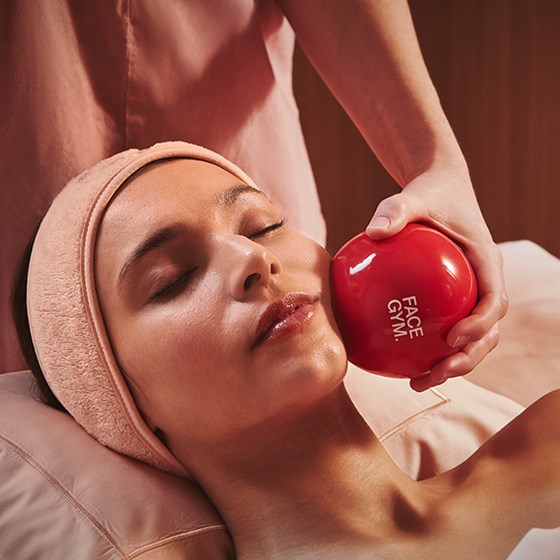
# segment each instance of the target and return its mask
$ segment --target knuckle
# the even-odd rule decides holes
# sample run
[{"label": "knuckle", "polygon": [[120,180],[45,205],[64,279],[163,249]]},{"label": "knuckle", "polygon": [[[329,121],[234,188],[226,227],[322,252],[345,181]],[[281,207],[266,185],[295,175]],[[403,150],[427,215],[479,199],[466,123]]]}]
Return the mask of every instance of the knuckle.
[{"label": "knuckle", "polygon": [[473,358],[469,353],[465,352],[458,352],[454,357],[454,359],[449,368],[448,376],[453,377],[463,376],[469,373],[474,367],[474,362]]},{"label": "knuckle", "polygon": [[503,266],[504,261],[503,254],[499,247],[496,243],[492,242],[492,248],[494,252],[494,257],[497,262],[502,266]]},{"label": "knuckle", "polygon": [[405,213],[406,209],[406,204],[402,197],[398,194],[385,199],[381,204],[384,212],[388,213],[392,215]]},{"label": "knuckle", "polygon": [[465,359],[461,361],[457,369],[458,374],[463,376],[471,372],[477,364],[479,360],[475,360],[473,356],[469,355],[466,355]]},{"label": "knuckle", "polygon": [[471,323],[470,330],[470,341],[472,342],[479,341],[487,337],[492,330],[496,325],[495,319],[491,317],[488,313],[484,313],[476,316],[476,320]]},{"label": "knuckle", "polygon": [[506,314],[509,308],[509,297],[505,289],[498,294],[500,319],[501,318],[503,318]]},{"label": "knuckle", "polygon": [[497,325],[496,325],[489,331],[488,336],[488,343],[489,351],[490,351],[494,350],[497,346],[499,342],[500,338],[500,333],[499,329]]},{"label": "knuckle", "polygon": [[489,256],[493,257],[494,261],[497,265],[499,269],[501,277],[502,278],[500,288],[497,292],[498,310],[500,318],[504,317],[509,307],[509,298],[503,279],[503,273],[504,259],[503,254],[497,244],[493,243],[492,246],[492,254]]}]

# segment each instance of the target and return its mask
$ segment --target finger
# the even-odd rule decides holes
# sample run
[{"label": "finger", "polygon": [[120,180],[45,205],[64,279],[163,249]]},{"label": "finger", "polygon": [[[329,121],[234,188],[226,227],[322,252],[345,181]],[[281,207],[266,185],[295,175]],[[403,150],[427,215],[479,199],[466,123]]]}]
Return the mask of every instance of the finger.
[{"label": "finger", "polygon": [[399,232],[410,222],[420,217],[421,213],[418,203],[414,197],[405,196],[405,193],[399,193],[381,201],[366,229],[367,234],[373,239],[382,239],[393,235]]},{"label": "finger", "polygon": [[469,316],[456,323],[450,330],[446,339],[448,344],[453,347],[461,347],[470,342],[482,339],[498,322],[505,315],[508,305],[507,294],[504,292],[491,292],[482,297]]},{"label": "finger", "polygon": [[441,384],[434,381],[432,378],[430,373],[410,380],[410,386],[414,391],[418,392],[422,392],[427,390],[435,386]]},{"label": "finger", "polygon": [[444,383],[448,378],[463,376],[469,373],[497,346],[499,339],[499,330],[495,325],[483,338],[467,345],[460,351],[436,364],[428,374],[411,380],[410,385],[412,389],[420,392]]},{"label": "finger", "polygon": [[495,291],[497,292],[506,291],[503,270],[503,254],[497,245],[490,238],[484,242],[474,245],[464,244],[463,249],[476,274],[479,290],[483,295],[487,293]]},{"label": "finger", "polygon": [[[438,379],[463,376],[471,372],[497,345],[499,341],[499,330],[496,324],[486,335],[479,340],[468,344],[460,351],[445,360],[436,366],[434,376]],[[437,371],[440,366],[441,370]]]},{"label": "finger", "polygon": [[490,296],[490,302],[487,302],[487,306],[483,308],[483,313],[490,313],[496,321],[504,317],[507,311],[508,305],[508,299],[504,276],[503,265],[503,256],[501,250],[492,241],[476,248],[465,249],[466,255],[473,268],[477,280],[480,304],[486,296]]}]

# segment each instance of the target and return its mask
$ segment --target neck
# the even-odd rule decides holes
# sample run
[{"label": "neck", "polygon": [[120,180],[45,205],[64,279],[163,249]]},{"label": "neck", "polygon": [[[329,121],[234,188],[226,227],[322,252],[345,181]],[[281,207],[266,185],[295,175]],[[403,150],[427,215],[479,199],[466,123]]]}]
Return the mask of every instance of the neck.
[{"label": "neck", "polygon": [[299,414],[288,414],[240,436],[228,444],[202,452],[193,471],[222,515],[232,534],[239,559],[266,558],[339,558],[342,549],[346,555],[352,546],[357,550],[374,545],[382,545],[403,532],[415,532],[422,529],[422,502],[419,486],[397,468],[353,405],[344,388],[341,384],[338,389]]}]

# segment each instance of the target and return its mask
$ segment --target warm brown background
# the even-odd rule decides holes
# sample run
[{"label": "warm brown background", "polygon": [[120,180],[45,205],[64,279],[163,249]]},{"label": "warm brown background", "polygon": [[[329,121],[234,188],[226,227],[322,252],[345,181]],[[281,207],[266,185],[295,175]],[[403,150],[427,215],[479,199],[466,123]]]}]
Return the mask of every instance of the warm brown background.
[{"label": "warm brown background", "polygon": [[[410,4],[422,51],[444,108],[468,162],[480,205],[496,241],[531,239],[556,255],[560,256],[560,155],[560,0],[412,0]],[[300,52],[296,49],[294,81],[305,134],[329,230],[328,246],[333,250],[366,226],[378,202],[384,197],[397,192],[397,186],[381,167],[349,120]]]}]

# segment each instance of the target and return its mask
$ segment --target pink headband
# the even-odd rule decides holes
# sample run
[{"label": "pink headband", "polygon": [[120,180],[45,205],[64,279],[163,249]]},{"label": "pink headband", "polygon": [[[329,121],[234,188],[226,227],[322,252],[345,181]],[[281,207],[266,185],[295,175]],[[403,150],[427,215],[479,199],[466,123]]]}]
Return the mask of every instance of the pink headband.
[{"label": "pink headband", "polygon": [[27,294],[29,321],[34,345],[44,376],[55,395],[81,426],[102,444],[116,451],[178,476],[189,477],[189,473],[153,433],[140,415],[115,358],[106,332],[97,297],[94,275],[94,251],[98,229],[104,211],[119,188],[134,173],[151,162],[173,158],[199,159],[220,166],[247,184],[254,186],[252,180],[236,166],[221,156],[202,147],[182,142],[165,142],[144,150],[130,149],[101,162],[72,180],[56,198],[42,222],[34,244],[29,267]]}]

